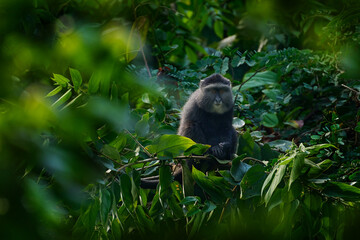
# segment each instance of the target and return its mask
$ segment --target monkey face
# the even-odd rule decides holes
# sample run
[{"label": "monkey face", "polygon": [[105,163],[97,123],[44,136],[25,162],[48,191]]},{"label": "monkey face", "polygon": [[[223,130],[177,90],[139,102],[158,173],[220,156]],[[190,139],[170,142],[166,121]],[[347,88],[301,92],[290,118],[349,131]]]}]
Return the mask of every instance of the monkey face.
[{"label": "monkey face", "polygon": [[233,98],[230,86],[223,84],[210,84],[210,85],[203,87],[201,91],[202,92],[200,100],[201,100],[201,107],[206,111],[211,113],[222,114],[230,110],[233,105]]}]

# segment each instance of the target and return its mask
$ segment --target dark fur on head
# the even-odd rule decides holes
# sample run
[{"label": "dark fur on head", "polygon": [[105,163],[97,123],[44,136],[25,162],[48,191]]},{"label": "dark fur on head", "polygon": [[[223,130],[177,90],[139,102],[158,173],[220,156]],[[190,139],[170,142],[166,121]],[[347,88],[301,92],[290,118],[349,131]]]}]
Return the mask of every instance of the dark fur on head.
[{"label": "dark fur on head", "polygon": [[202,88],[206,86],[211,84],[218,83],[230,86],[231,84],[230,80],[227,79],[222,76],[223,75],[217,74],[213,74],[208,77],[200,81],[200,85],[199,83],[200,88]]}]

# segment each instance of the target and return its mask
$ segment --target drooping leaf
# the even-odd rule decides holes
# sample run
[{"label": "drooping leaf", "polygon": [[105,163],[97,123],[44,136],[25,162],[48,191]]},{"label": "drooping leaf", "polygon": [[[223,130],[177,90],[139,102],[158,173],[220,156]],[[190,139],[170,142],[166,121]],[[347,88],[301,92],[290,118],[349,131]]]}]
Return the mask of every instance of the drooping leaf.
[{"label": "drooping leaf", "polygon": [[262,195],[261,194],[261,189],[263,185],[264,181],[266,177],[265,168],[258,164],[253,166],[245,173],[245,174],[240,184],[241,188],[241,198],[243,199],[247,199],[253,197]]},{"label": "drooping leaf", "polygon": [[251,167],[250,165],[245,163],[240,160],[243,158],[239,157],[238,157],[234,159],[233,158],[231,167],[230,172],[232,176],[235,180],[235,181],[239,182],[241,181],[243,177],[246,173]]},{"label": "drooping leaf", "polygon": [[160,188],[159,186],[160,199],[163,200],[167,199],[171,193],[170,188],[172,181],[173,178],[171,173],[170,166],[162,166],[159,171],[159,178]]},{"label": "drooping leaf", "polygon": [[185,47],[185,51],[188,58],[190,62],[195,63],[197,60],[197,55],[190,47],[186,46]]},{"label": "drooping leaf", "polygon": [[201,155],[205,153],[210,147],[210,145],[196,144],[194,145],[193,145],[187,149],[186,150],[184,153],[185,156],[192,155],[192,154],[195,155]]},{"label": "drooping leaf", "polygon": [[100,71],[96,71],[98,72],[94,72],[91,76],[88,85],[88,91],[90,94],[94,94],[98,92],[100,85],[101,79],[102,81],[102,75],[101,77]]},{"label": "drooping leaf", "polygon": [[69,68],[72,82],[73,82],[73,84],[75,92],[79,92],[79,89],[82,83],[82,79],[81,75],[79,71],[75,69]]},{"label": "drooping leaf", "polygon": [[198,170],[193,166],[192,171],[192,175],[195,181],[204,191],[210,195],[212,200],[216,203],[221,203],[225,201],[226,197],[219,187],[215,184],[207,177],[206,177],[204,173]]},{"label": "drooping leaf", "polygon": [[112,202],[112,197],[110,193],[107,189],[102,189],[101,191],[100,206],[101,220],[104,224],[107,221],[111,206]]},{"label": "drooping leaf", "polygon": [[214,30],[217,36],[221,39],[223,38],[224,27],[224,23],[220,20],[216,20],[214,23]]},{"label": "drooping leaf", "polygon": [[176,135],[164,135],[159,138],[155,140],[153,145],[150,145],[146,147],[149,152],[155,154],[155,153],[159,156],[167,156],[172,157],[181,155],[187,149],[196,144],[194,141],[188,138],[182,136]]},{"label": "drooping leaf", "polygon": [[57,87],[47,94],[46,97],[50,97],[55,95],[60,92],[63,88],[62,86],[57,86]]},{"label": "drooping leaf", "polygon": [[119,161],[120,161],[120,155],[117,149],[111,146],[112,145],[105,144],[101,150],[101,153],[112,160]]},{"label": "drooping leaf", "polygon": [[150,127],[148,122],[150,117],[149,113],[147,113],[142,116],[141,120],[138,121],[135,126],[135,130],[138,136],[144,137],[149,133]]},{"label": "drooping leaf", "polygon": [[126,49],[126,60],[128,63],[132,61],[137,55],[139,51],[143,48],[143,46],[145,43],[149,27],[149,21],[147,17],[143,16],[139,16],[134,22],[132,26],[131,31],[129,35],[128,41]]},{"label": "drooping leaf", "polygon": [[239,156],[243,154],[245,154],[249,157],[252,157],[257,159],[261,159],[261,149],[259,145],[253,140],[250,133],[247,132],[242,135],[239,136],[238,146],[237,153]]},{"label": "drooping leaf", "polygon": [[133,197],[132,194],[132,185],[130,177],[126,174],[122,174],[120,177],[120,178],[121,198],[124,203],[124,204],[129,211],[132,211],[134,207],[133,203],[134,203]]},{"label": "drooping leaf", "polygon": [[72,90],[70,89],[65,93],[55,102],[51,105],[52,107],[56,108],[60,106],[66,102],[72,95]]},{"label": "drooping leaf", "polygon": [[305,155],[306,157],[305,153],[298,153],[295,157],[293,161],[293,165],[290,176],[289,185],[289,189],[291,188],[291,184],[301,175],[302,168],[303,170]]},{"label": "drooping leaf", "polygon": [[247,81],[249,78],[250,80],[244,84],[243,85],[241,88],[241,91],[244,91],[251,88],[258,87],[266,85],[276,85],[278,80],[278,75],[275,73],[271,71],[266,71],[262,72],[259,72],[254,76],[250,79],[250,78],[254,73],[249,73],[245,74],[244,79],[243,81]]},{"label": "drooping leaf", "polygon": [[336,197],[341,198],[347,201],[359,201],[360,199],[360,189],[358,188],[345,183],[339,182],[328,182],[323,192],[326,196],[332,197]]},{"label": "drooping leaf", "polygon": [[262,189],[262,194],[264,189],[269,182],[271,182],[269,187],[264,197],[265,204],[267,205],[269,202],[273,193],[282,179],[285,173],[286,167],[288,166],[284,165],[277,165],[272,171],[267,178],[264,183]]}]

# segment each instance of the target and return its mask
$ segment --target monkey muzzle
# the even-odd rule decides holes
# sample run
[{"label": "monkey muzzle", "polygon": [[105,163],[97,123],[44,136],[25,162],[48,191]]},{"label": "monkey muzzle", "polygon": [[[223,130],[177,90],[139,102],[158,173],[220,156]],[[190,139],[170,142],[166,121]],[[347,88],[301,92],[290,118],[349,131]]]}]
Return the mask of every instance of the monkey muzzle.
[{"label": "monkey muzzle", "polygon": [[217,96],[214,101],[214,105],[216,106],[220,106],[222,103],[222,99],[221,98]]}]

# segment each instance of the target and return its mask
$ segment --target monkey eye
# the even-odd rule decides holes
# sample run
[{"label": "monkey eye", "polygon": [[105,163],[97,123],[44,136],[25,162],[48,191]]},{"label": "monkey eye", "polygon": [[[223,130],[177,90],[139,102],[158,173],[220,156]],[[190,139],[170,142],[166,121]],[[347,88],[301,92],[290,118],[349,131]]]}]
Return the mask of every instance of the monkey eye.
[{"label": "monkey eye", "polygon": [[215,89],[211,89],[210,92],[214,94],[216,91]]},{"label": "monkey eye", "polygon": [[226,91],[224,89],[220,89],[219,92],[221,94],[222,94]]}]

